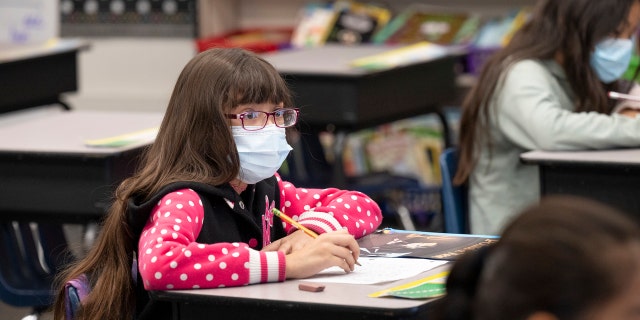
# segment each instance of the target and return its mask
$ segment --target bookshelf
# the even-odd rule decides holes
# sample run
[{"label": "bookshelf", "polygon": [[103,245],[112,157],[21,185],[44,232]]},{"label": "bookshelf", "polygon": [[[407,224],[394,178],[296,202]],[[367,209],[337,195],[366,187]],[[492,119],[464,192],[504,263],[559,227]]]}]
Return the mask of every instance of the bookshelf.
[{"label": "bookshelf", "polygon": [[[295,24],[298,11],[304,4],[314,2],[318,3],[323,1],[297,0],[272,0],[268,1],[254,0],[199,0],[198,4],[199,36],[204,37],[219,34],[240,28],[269,26],[270,27],[291,26]],[[452,11],[477,12],[483,15],[492,16],[503,14],[507,11],[535,4],[537,0],[405,0],[371,1],[360,0],[363,2],[367,2],[385,5],[396,12],[414,4],[426,6],[431,6],[440,11]]]}]

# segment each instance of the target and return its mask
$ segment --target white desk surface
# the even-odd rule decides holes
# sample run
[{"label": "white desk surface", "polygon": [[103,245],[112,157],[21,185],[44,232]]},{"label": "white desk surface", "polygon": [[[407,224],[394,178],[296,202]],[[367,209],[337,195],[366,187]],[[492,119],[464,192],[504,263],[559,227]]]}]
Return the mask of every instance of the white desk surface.
[{"label": "white desk surface", "polygon": [[310,292],[298,290],[298,284],[305,281],[312,282],[314,280],[288,280],[284,282],[259,284],[239,287],[208,289],[167,291],[167,293],[175,293],[198,296],[200,302],[206,297],[217,298],[228,298],[282,301],[293,303],[304,303],[342,306],[356,308],[406,309],[418,307],[430,300],[418,299],[405,299],[386,297],[372,298],[367,295],[413,281],[448,270],[453,265],[449,263],[438,267],[411,278],[383,284],[367,285],[332,283],[324,283],[325,289],[321,292]]},{"label": "white desk surface", "polygon": [[[377,45],[360,45],[356,46],[336,45],[328,45],[317,47],[292,49],[266,53],[261,55],[281,73],[309,74],[314,75],[323,75],[358,76],[377,72],[385,70],[367,70],[350,66],[350,63],[355,59],[378,54],[399,48],[401,46]],[[457,51],[451,49],[452,53]]]},{"label": "white desk surface", "polygon": [[585,163],[583,164],[594,163],[621,164],[626,165],[640,165],[640,149],[615,149],[611,150],[599,150],[577,151],[553,151],[541,151],[537,150],[524,153],[520,156],[521,160],[526,163],[536,164],[545,162],[564,163]]},{"label": "white desk surface", "polygon": [[54,54],[76,51],[89,48],[89,43],[86,41],[78,39],[54,39],[42,44],[16,45],[4,45],[0,46],[0,63],[5,63],[42,57]]},{"label": "white desk surface", "polygon": [[163,117],[162,113],[109,111],[64,111],[60,106],[24,110],[0,115],[0,152],[73,154],[96,155],[110,154],[127,150],[146,145],[150,141],[140,141],[121,147],[89,147],[84,144],[86,140],[107,138],[121,135],[156,127],[160,125]]}]

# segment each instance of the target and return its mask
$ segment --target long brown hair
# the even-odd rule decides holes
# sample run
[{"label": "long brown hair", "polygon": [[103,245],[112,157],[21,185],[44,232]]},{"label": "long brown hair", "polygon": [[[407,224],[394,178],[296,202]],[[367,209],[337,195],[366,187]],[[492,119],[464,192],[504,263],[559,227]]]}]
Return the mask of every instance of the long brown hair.
[{"label": "long brown hair", "polygon": [[104,221],[97,241],[84,258],[74,263],[59,274],[56,283],[58,291],[53,307],[55,319],[64,319],[65,309],[64,283],[84,273],[93,275],[92,291],[83,302],[78,319],[132,319],[136,302],[131,271],[137,236],[132,231],[127,222],[127,199],[134,197],[144,200],[148,199],[167,184],[179,181],[190,181],[216,185],[227,183],[236,178],[239,171],[239,159],[230,128],[230,121],[223,116],[236,106],[251,103],[282,103],[286,106],[291,106],[290,93],[283,79],[271,65],[255,54],[241,49],[209,49],[197,55],[184,67],[178,78],[158,133],[154,143],[146,150],[135,175],[122,182],[116,190],[114,201]]},{"label": "long brown hair", "polygon": [[593,0],[539,0],[528,22],[516,33],[507,46],[495,54],[485,63],[476,84],[471,90],[463,103],[463,111],[460,124],[459,159],[458,169],[454,181],[458,185],[466,182],[476,163],[477,150],[484,147],[492,147],[489,135],[489,127],[491,114],[490,101],[495,92],[502,75],[516,62],[526,59],[555,59],[557,55],[561,55],[563,68],[576,100],[575,111],[580,112],[594,111],[601,113],[609,113],[614,105],[607,97],[607,90],[617,90],[618,83],[607,85],[603,84],[590,66],[592,52],[597,42],[611,35],[619,34],[622,27],[626,27],[628,23],[627,18],[632,4],[639,0],[609,0],[605,1]]}]

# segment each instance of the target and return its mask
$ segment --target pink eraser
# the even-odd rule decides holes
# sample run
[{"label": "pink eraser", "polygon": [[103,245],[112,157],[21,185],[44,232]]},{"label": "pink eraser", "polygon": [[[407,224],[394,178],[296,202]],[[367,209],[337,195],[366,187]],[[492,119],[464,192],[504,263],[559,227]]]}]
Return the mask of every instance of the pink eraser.
[{"label": "pink eraser", "polygon": [[303,291],[318,292],[320,292],[324,290],[325,286],[326,285],[314,283],[299,283],[298,288]]}]

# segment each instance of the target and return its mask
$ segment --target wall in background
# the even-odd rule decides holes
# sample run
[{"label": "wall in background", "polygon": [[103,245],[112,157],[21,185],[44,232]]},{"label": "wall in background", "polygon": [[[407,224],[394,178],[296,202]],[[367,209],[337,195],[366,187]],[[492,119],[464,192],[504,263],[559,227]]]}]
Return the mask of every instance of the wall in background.
[{"label": "wall in background", "polygon": [[160,111],[164,111],[176,80],[184,65],[192,58],[196,51],[193,39],[187,38],[106,38],[86,38],[90,43],[90,48],[79,53],[79,88],[78,92],[66,95],[65,100],[75,109]]},{"label": "wall in background", "polygon": [[122,36],[120,35],[147,37],[194,37],[197,31],[196,16],[196,0],[59,0],[61,29],[61,36]]}]

